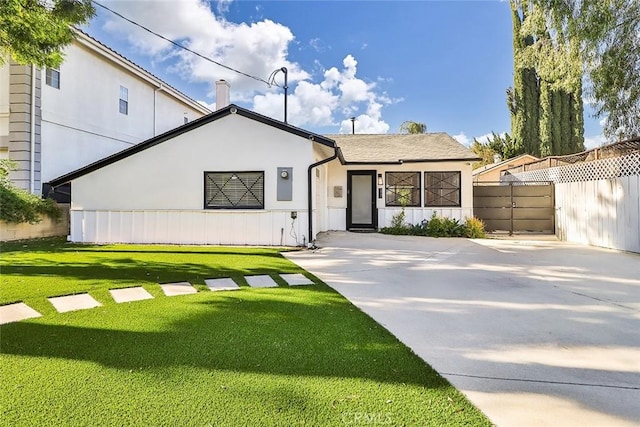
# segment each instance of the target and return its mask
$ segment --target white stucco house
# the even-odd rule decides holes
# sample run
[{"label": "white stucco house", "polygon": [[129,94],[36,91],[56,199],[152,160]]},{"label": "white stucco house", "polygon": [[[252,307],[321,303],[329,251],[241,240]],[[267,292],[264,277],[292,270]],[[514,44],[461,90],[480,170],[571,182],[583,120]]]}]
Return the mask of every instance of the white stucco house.
[{"label": "white stucco house", "polygon": [[17,186],[38,194],[42,194],[42,184],[54,178],[207,114],[211,111],[111,49],[81,31],[76,30],[76,39],[64,49],[65,59],[58,69],[29,66],[7,63],[0,67],[0,157],[15,160],[18,169],[11,174],[11,179]]},{"label": "white stucco house", "polygon": [[70,240],[76,242],[107,243],[111,242],[144,243],[264,245],[305,245],[313,241],[318,232],[330,230],[374,229],[388,225],[404,203],[408,220],[414,224],[434,214],[461,219],[472,215],[472,190],[471,165],[476,156],[445,133],[417,135],[344,135],[322,136],[287,124],[231,104],[207,115],[52,180],[49,184],[55,187],[71,183],[71,220]]}]

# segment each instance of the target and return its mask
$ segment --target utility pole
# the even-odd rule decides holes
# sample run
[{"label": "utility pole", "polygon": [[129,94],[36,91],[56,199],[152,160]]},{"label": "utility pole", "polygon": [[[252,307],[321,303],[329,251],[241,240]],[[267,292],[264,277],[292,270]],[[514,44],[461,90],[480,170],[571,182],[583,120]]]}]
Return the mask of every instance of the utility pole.
[{"label": "utility pole", "polygon": [[281,67],[281,68],[274,70],[269,77],[268,80],[269,88],[273,84],[275,84],[275,75],[279,72],[284,72],[284,87],[283,85],[284,93],[284,123],[286,124],[288,123],[287,118],[287,112],[288,90],[288,71],[286,67]]},{"label": "utility pole", "polygon": [[282,67],[280,70],[284,73],[284,122],[286,125],[287,121],[287,109],[288,89],[288,71],[286,67]]}]

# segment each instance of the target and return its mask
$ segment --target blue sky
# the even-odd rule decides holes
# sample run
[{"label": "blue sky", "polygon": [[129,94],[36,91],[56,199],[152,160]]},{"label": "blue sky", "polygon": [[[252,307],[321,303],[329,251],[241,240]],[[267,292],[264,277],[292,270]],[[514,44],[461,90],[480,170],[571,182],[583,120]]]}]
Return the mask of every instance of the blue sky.
[{"label": "blue sky", "polygon": [[[356,116],[356,133],[395,133],[405,119],[425,122],[429,131],[445,131],[465,143],[494,131],[500,133],[510,130],[510,120],[505,100],[505,91],[513,82],[513,71],[511,21],[508,2],[497,1],[255,1],[233,0],[202,2],[197,0],[149,1],[104,0],[104,4],[135,21],[222,63],[266,80],[273,70],[286,66],[289,70],[289,123],[320,133],[351,132],[349,117]],[[90,34],[197,100],[214,106],[213,84],[220,78],[228,80],[232,86],[231,102],[282,120],[283,103],[282,90],[228,71],[177,49],[98,7],[98,16],[84,29]],[[588,146],[598,145],[602,139],[600,122],[590,116],[590,110],[585,113],[585,134]],[[282,72],[275,78],[282,83]]]}]

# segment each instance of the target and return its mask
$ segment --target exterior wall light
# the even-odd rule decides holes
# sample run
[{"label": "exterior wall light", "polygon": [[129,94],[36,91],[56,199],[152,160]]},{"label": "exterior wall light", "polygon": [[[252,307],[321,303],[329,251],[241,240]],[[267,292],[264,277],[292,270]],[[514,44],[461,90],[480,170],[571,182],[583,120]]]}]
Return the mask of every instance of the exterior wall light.
[{"label": "exterior wall light", "polygon": [[378,184],[380,186],[384,185],[383,184],[383,177],[381,173],[380,172],[377,176]]}]

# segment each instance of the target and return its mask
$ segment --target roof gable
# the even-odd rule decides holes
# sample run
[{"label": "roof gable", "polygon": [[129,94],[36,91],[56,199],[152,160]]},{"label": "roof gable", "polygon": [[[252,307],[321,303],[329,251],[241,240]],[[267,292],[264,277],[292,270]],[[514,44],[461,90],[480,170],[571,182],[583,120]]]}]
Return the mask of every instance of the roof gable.
[{"label": "roof gable", "polygon": [[76,36],[74,40],[78,46],[87,49],[101,57],[115,66],[133,74],[147,83],[157,87],[161,89],[172,97],[187,105],[203,114],[207,114],[212,111],[196,101],[137,64],[118,52],[76,27],[71,27]]},{"label": "roof gable", "polygon": [[342,154],[342,163],[347,164],[396,164],[416,162],[469,161],[480,160],[476,155],[446,133],[413,134],[351,134],[329,135],[336,143]]},{"label": "roof gable", "polygon": [[518,156],[514,157],[495,163],[491,163],[475,169],[472,173],[472,175],[477,175],[485,173],[504,166],[509,166],[509,164],[517,162],[520,160],[528,159],[529,163],[540,159],[536,157],[528,154],[523,154]]},{"label": "roof gable", "polygon": [[233,104],[230,105],[193,121],[130,147],[50,181],[49,184],[54,187],[67,183],[82,176],[114,163],[188,132],[232,114],[236,114],[309,140],[335,149],[335,142],[331,139],[284,123],[248,110]]}]

